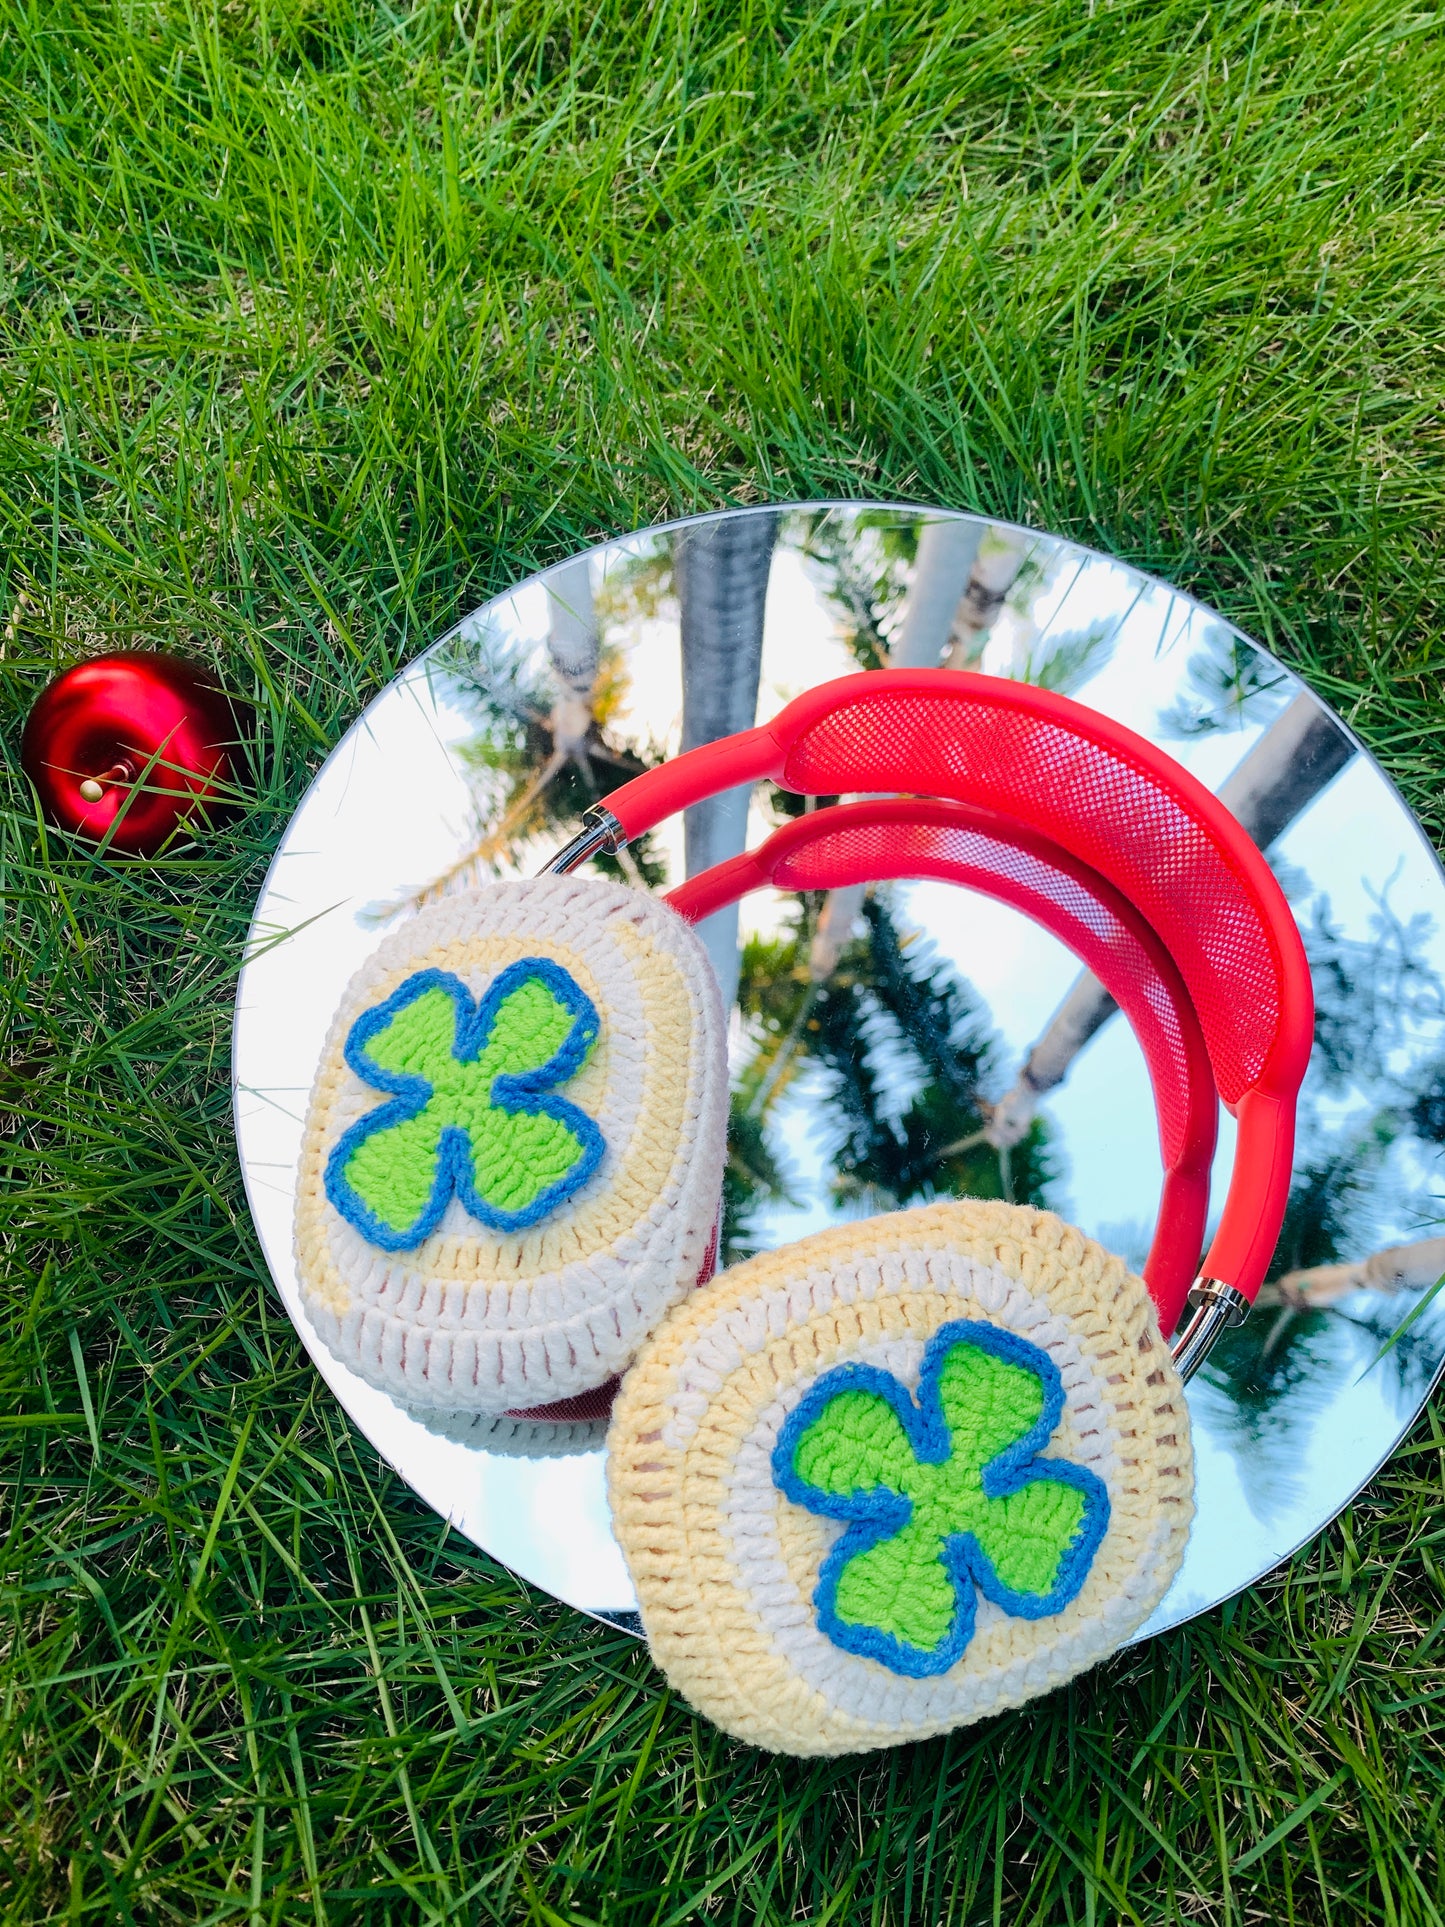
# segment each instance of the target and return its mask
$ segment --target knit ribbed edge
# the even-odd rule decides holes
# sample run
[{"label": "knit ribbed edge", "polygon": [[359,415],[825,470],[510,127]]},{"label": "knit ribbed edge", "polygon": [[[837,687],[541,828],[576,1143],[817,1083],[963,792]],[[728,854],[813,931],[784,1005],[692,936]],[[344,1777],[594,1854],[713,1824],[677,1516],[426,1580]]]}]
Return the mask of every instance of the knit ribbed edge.
[{"label": "knit ribbed edge", "polygon": [[578,1455],[598,1449],[604,1443],[608,1422],[606,1418],[578,1421],[524,1420],[508,1414],[455,1412],[447,1413],[416,1410],[411,1413],[426,1429],[445,1439],[494,1456],[534,1460]]},{"label": "knit ribbed edge", "polygon": [[[740,1266],[671,1312],[624,1379],[608,1436],[609,1503],[654,1657],[671,1682],[701,1712],[738,1738],[781,1753],[828,1755],[873,1749],[953,1729],[1052,1689],[1118,1648],[1154,1610],[1182,1560],[1194,1504],[1188,1412],[1146,1289],[1119,1261],[1050,1214],[998,1203],[943,1204],[831,1230]],[[1050,1619],[1016,1620],[981,1600],[974,1640],[949,1672],[915,1681],[831,1645],[817,1627],[813,1596],[821,1563],[842,1528],[785,1501],[772,1480],[770,1454],[787,1414],[826,1370],[862,1358],[914,1381],[926,1341],[942,1324],[963,1316],[1017,1331],[1052,1355],[1066,1388],[1065,1416],[1051,1450],[1090,1467],[1109,1487],[1110,1524],[1079,1597]]]},{"label": "knit ribbed edge", "polygon": [[[725,1154],[728,1097],[724,1022],[715,976],[695,932],[656,898],[596,879],[551,877],[492,886],[434,903],[383,943],[352,980],[332,1023],[308,1107],[298,1180],[294,1241],[303,1303],[323,1343],[362,1378],[418,1411],[498,1413],[584,1392],[622,1370],[671,1303],[695,1281],[713,1228]],[[437,1231],[414,1251],[390,1253],[368,1244],[326,1200],[322,1176],[330,1146],[377,1098],[344,1063],[344,1039],[356,1017],[420,967],[450,970],[478,997],[498,972],[523,954],[550,956],[573,974],[602,1016],[602,1037],[566,1095],[596,1118],[609,1145],[596,1174],[543,1224],[516,1235],[486,1231],[452,1204]]]}]

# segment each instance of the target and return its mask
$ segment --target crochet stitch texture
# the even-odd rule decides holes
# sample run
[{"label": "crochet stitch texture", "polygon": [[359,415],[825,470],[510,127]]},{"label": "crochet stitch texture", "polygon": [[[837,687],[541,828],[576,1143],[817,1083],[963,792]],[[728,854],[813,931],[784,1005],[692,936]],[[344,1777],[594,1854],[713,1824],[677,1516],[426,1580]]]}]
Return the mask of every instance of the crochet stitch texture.
[{"label": "crochet stitch texture", "polygon": [[[340,1361],[411,1409],[429,1415],[500,1414],[578,1395],[620,1373],[670,1305],[696,1282],[713,1233],[726,1151],[726,1034],[716,980],[696,933],[663,903],[645,893],[591,877],[545,877],[463,892],[430,905],[386,938],[353,978],[338,1007],[312,1085],[298,1174],[294,1245],[303,1306],[319,1338]],[[460,1065],[479,1039],[447,977],[463,988],[475,1024],[508,1008],[511,994],[532,980],[572,1012],[572,1052],[597,1027],[572,1069],[555,1010],[523,1005],[530,1069],[518,1070],[518,1036],[487,1093],[556,1115],[586,1142],[585,1118],[603,1145],[595,1162],[527,1222],[494,1222],[518,1209],[524,1218],[556,1180],[557,1161],[537,1160],[527,1181],[546,1180],[528,1204],[519,1176],[485,1160],[476,1202],[490,1196],[490,1224],[455,1181],[418,1242],[389,1249],[328,1194],[327,1163],[352,1128],[378,1112],[377,1052],[404,1077],[448,1054]],[[392,1015],[425,1007],[424,1035],[403,1038],[400,1058],[361,1020],[390,1005]],[[419,1193],[420,1179],[392,1195],[402,1218]],[[364,1060],[346,1046],[361,1021]],[[466,1101],[476,1124],[478,1093],[474,1076]],[[501,1082],[502,1078],[540,1079],[530,1090]],[[552,1041],[564,1058],[537,1060]]]},{"label": "crochet stitch texture", "polygon": [[[830,1230],[732,1269],[673,1309],[625,1376],[608,1435],[609,1502],[654,1658],[676,1689],[727,1732],[771,1750],[802,1755],[842,1754],[928,1737],[1020,1703],[1069,1679],[1127,1641],[1162,1597],[1182,1558],[1194,1506],[1188,1411],[1144,1283],[1094,1243],[1047,1212],[992,1202],[942,1203]],[[957,1323],[983,1327],[1045,1355],[1057,1373],[1063,1403],[1048,1441],[1024,1448],[1035,1467],[1080,1467],[1105,1489],[1108,1516],[1073,1595],[1030,1617],[976,1585],[974,1631],[943,1671],[907,1671],[839,1642],[820,1621],[818,1596],[826,1565],[854,1523],[779,1489],[775,1453],[791,1442],[793,1466],[809,1428],[807,1399],[832,1374],[854,1369],[895,1379],[921,1425],[930,1341]],[[880,1622],[871,1598],[872,1627],[924,1653],[934,1621]],[[1043,1541],[1008,1574],[1018,1600],[1041,1578]],[[971,1404],[1002,1434],[1004,1408],[986,1397]],[[820,1473],[833,1449],[823,1439],[799,1475]],[[880,1463],[901,1449],[887,1436],[864,1443]],[[964,1455],[976,1459],[990,1441],[979,1432]],[[890,1401],[896,1423],[908,1430],[896,1394]],[[1009,1425],[1026,1415],[1015,1392]],[[848,1482],[836,1457],[833,1483]]]},{"label": "crochet stitch texture", "polygon": [[973,1321],[955,1320],[939,1328],[923,1355],[916,1404],[901,1380],[872,1366],[847,1364],[820,1378],[786,1420],[773,1453],[774,1480],[789,1500],[849,1526],[824,1561],[815,1598],[820,1628],[839,1646],[917,1678],[946,1671],[962,1656],[974,1632],[976,1590],[1010,1614],[1033,1619],[1058,1612],[1080,1591],[1109,1519],[1108,1489],[1088,1468],[1039,1456],[1051,1439],[1065,1405],[1062,1381],[1050,1355],[1013,1334]]},{"label": "crochet stitch texture", "polygon": [[371,1242],[391,1251],[413,1248],[435,1228],[454,1194],[477,1220],[500,1231],[519,1230],[537,1222],[590,1178],[606,1148],[597,1125],[552,1089],[576,1074],[598,1037],[599,1020],[591,1001],[568,973],[546,958],[525,958],[503,969],[477,1006],[457,976],[435,969],[416,972],[383,1002],[358,1018],[345,1041],[345,1061],[359,1078],[393,1097],[344,1131],[327,1161],[325,1183],[328,1200]]}]

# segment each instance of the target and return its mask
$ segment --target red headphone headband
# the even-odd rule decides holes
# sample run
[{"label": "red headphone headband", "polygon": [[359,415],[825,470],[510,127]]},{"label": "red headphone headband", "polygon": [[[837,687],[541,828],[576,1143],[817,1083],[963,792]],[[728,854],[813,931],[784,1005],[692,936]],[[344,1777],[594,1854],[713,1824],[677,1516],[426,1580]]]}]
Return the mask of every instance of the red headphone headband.
[{"label": "red headphone headband", "polygon": [[1164,1178],[1154,1238],[1144,1269],[1165,1333],[1175,1329],[1203,1247],[1218,1102],[1206,1048],[1187,992],[1166,950],[1138,914],[1101,878],[1049,841],[983,809],[941,801],[873,800],[813,812],[783,826],[757,849],[705,871],[669,892],[666,901],[693,923],[760,887],[823,890],[892,878],[930,877],[968,887],[1018,907],[1065,943],[1119,1003],[1143,1050],[1155,1096]]},{"label": "red headphone headband", "polygon": [[768,724],[689,752],[611,793],[607,807],[627,840],[681,809],[727,789],[766,778],[798,793],[897,792],[932,795],[993,809],[1061,846],[1120,892],[1164,943],[1192,998],[1220,1094],[1239,1121],[1238,1147],[1229,1199],[1204,1269],[1252,1299],[1273,1254],[1291,1176],[1295,1100],[1312,1043],[1313,1003],[1307,963],[1293,917],[1267,862],[1226,808],[1176,761],[1125,727],[1066,697],[1008,680],[949,670],[892,670],[848,676],[808,691]]}]

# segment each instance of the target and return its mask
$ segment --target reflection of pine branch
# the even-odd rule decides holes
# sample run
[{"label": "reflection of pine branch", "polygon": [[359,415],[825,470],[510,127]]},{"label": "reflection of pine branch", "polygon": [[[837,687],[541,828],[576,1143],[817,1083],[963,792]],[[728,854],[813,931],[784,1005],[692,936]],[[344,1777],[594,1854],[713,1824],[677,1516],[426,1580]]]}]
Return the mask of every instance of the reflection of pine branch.
[{"label": "reflection of pine branch", "polygon": [[[751,936],[741,950],[738,1004],[757,1039],[757,1048],[742,1073],[740,1085],[752,1115],[763,1116],[785,1087],[784,1071],[792,1055],[810,999],[810,985],[800,963],[802,934],[769,937]],[[758,1092],[766,1083],[769,1094],[766,1102],[758,1102]]]},{"label": "reflection of pine branch", "polygon": [[763,1118],[754,1114],[745,1100],[735,1093],[729,1121],[727,1162],[724,1170],[719,1264],[728,1265],[753,1254],[762,1244],[756,1225],[757,1214],[769,1204],[798,1205],[787,1173],[771,1145]]},{"label": "reflection of pine branch", "polygon": [[642,621],[649,621],[668,616],[675,619],[674,536],[671,531],[660,531],[649,536],[634,538],[636,546],[609,557],[606,571],[594,592],[594,615],[604,631]]},{"label": "reflection of pine branch", "polygon": [[763,1121],[804,1062],[817,1063],[828,1072],[826,1110],[836,1129],[835,1196],[886,1209],[933,1195],[1012,1196],[1040,1202],[1053,1173],[1041,1124],[1003,1156],[986,1138],[989,1105],[984,1091],[995,1070],[995,1046],[981,1013],[958,977],[924,947],[901,939],[884,901],[876,897],[866,906],[866,934],[848,944],[831,979],[820,985],[806,970],[807,934],[746,945],[738,999],[760,1042],[740,1084],[739,1102],[750,1120]]},{"label": "reflection of pine branch", "polygon": [[[920,566],[933,524],[922,529],[885,517],[876,521],[865,511],[841,518],[831,511],[798,515],[789,524],[791,542],[805,564],[809,576],[838,620],[841,639],[861,669],[885,667],[910,571],[917,557]],[[953,593],[955,602],[962,591],[962,579]]]},{"label": "reflection of pine branch", "polygon": [[1381,1374],[1380,1382],[1394,1394],[1397,1412],[1417,1405],[1424,1399],[1439,1369],[1441,1354],[1441,1328],[1431,1309],[1438,1305],[1438,1293],[1433,1286],[1411,1304],[1403,1300],[1373,1301],[1363,1313],[1335,1316],[1370,1341],[1371,1353],[1365,1364],[1368,1371]]},{"label": "reflection of pine branch", "polygon": [[[1314,904],[1311,926],[1303,932],[1315,991],[1315,1065],[1326,1086],[1373,1086],[1399,1092],[1398,1076],[1391,1067],[1413,1032],[1438,1029],[1445,1012],[1445,987],[1425,956],[1434,925],[1423,912],[1402,923],[1389,907],[1387,891],[1376,897],[1369,939],[1348,939],[1331,920],[1329,900],[1322,897]],[[1428,1123],[1428,1099],[1411,1088],[1402,1101],[1416,1100],[1420,1123]]]},{"label": "reflection of pine branch", "polygon": [[[1297,696],[1221,786],[1218,795],[1261,849],[1267,848],[1339,772],[1354,754],[1354,745],[1312,696]],[[1025,1130],[1032,1119],[1038,1098],[1063,1081],[1079,1051],[1119,1007],[1091,973],[1080,974],[1046,1030],[1031,1050],[1001,1108],[1011,1130]]]},{"label": "reflection of pine branch", "polygon": [[[1408,1306],[1405,1296],[1433,1283],[1445,1266],[1445,1239],[1431,1239],[1349,1261],[1341,1252],[1377,1236],[1384,1205],[1380,1181],[1400,1129],[1399,1113],[1385,1108],[1362,1129],[1315,1156],[1295,1175],[1270,1282],[1261,1290],[1254,1315],[1221,1339],[1203,1372],[1222,1408],[1223,1434],[1237,1453],[1239,1473],[1259,1511],[1280,1502],[1298,1483],[1298,1429],[1301,1421],[1325,1410],[1348,1379],[1371,1365],[1399,1403],[1422,1393],[1439,1355],[1439,1334],[1409,1327],[1420,1306]],[[1361,1314],[1346,1317],[1328,1308],[1358,1289],[1382,1294]],[[1384,1307],[1397,1295],[1400,1309],[1395,1317]]]},{"label": "reflection of pine branch", "polygon": [[1261,1301],[1322,1308],[1334,1305],[1353,1291],[1370,1290],[1389,1294],[1432,1288],[1445,1272],[1445,1236],[1387,1247],[1359,1260],[1316,1265],[1286,1272],[1261,1292]]},{"label": "reflection of pine branch", "polygon": [[1298,1441],[1301,1426],[1319,1417],[1333,1400],[1356,1351],[1327,1314],[1282,1307],[1257,1313],[1235,1329],[1221,1335],[1200,1375],[1209,1387],[1214,1420],[1210,1430],[1230,1448],[1240,1480],[1255,1516],[1266,1519],[1290,1503],[1298,1492],[1303,1478]]},{"label": "reflection of pine branch", "polygon": [[959,1103],[976,1110],[981,1079],[992,1067],[992,1039],[957,976],[924,945],[901,939],[887,907],[875,896],[865,908],[874,973],[872,986],[920,1064],[926,1077]]},{"label": "reflection of pine branch", "polygon": [[776,1044],[748,1101],[747,1108],[750,1117],[763,1118],[782,1079],[791,1069],[802,1041],[804,1030],[816,1000],[818,984],[809,981],[799,1001],[796,1013],[787,1030]]},{"label": "reflection of pine branch", "polygon": [[1166,736],[1187,741],[1252,722],[1269,722],[1285,704],[1285,675],[1268,659],[1241,638],[1233,636],[1224,651],[1205,650],[1191,656],[1185,672],[1185,689],[1159,720]]},{"label": "reflection of pine branch", "polygon": [[843,641],[861,669],[875,669],[886,664],[888,647],[883,630],[892,585],[871,579],[854,566],[849,542],[828,522],[806,536],[800,552],[814,566],[811,572],[839,621]]},{"label": "reflection of pine branch", "polygon": [[531,651],[511,643],[494,630],[469,627],[439,652],[436,671],[448,694],[470,708],[480,710],[484,720],[519,740],[531,731],[545,729],[553,693],[547,681],[537,674],[531,661]]},{"label": "reflection of pine branch", "polygon": [[1370,1300],[1363,1312],[1346,1315],[1314,1305],[1269,1304],[1263,1292],[1256,1312],[1243,1325],[1222,1335],[1200,1375],[1209,1388],[1213,1433],[1229,1446],[1253,1511],[1266,1518],[1297,1492],[1301,1482],[1300,1442],[1330,1410],[1345,1388],[1367,1374],[1400,1417],[1417,1407],[1433,1379],[1440,1358],[1441,1330],[1438,1319],[1417,1320],[1420,1302],[1402,1291],[1400,1297]]},{"label": "reflection of pine branch", "polygon": [[[638,754],[608,742],[604,726],[620,695],[616,667],[603,650],[591,598],[589,564],[584,556],[550,571],[546,579],[548,604],[547,675],[532,671],[524,653],[492,636],[470,634],[440,667],[452,696],[480,710],[484,731],[460,753],[464,764],[511,779],[502,809],[476,843],[452,866],[387,913],[414,908],[485,879],[522,839],[549,829],[573,829],[585,810],[649,766]],[[660,882],[662,874],[643,841],[598,864],[642,888]]]},{"label": "reflection of pine branch", "polygon": [[1022,652],[1014,671],[1017,680],[1062,694],[1072,694],[1106,663],[1112,654],[1116,638],[1114,625],[1096,624],[1086,629],[1037,640]]},{"label": "reflection of pine branch", "polygon": [[1445,1145],[1445,1063],[1437,1063],[1430,1066],[1411,1102],[1408,1113],[1410,1126],[1416,1136],[1426,1142]]},{"label": "reflection of pine branch", "polygon": [[1294,1173],[1271,1269],[1271,1279],[1336,1263],[1347,1248],[1375,1241],[1383,1202],[1379,1195],[1379,1182],[1389,1151],[1399,1134],[1398,1118],[1389,1110],[1379,1112],[1367,1125],[1310,1158]]}]

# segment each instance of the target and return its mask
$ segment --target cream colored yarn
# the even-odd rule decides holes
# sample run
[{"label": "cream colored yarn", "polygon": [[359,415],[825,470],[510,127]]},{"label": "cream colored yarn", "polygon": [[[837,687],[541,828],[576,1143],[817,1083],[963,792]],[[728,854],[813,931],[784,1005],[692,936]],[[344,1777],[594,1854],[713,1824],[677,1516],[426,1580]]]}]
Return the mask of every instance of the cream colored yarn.
[{"label": "cream colored yarn", "polygon": [[[387,938],[351,981],[333,1020],[311,1095],[300,1160],[294,1247],[305,1309],[327,1348],[360,1376],[417,1411],[502,1413],[580,1394],[621,1371],[670,1305],[696,1282],[715,1225],[725,1153],[728,1097],[724,1022],[716,978],[695,932],[664,904],[640,891],[593,878],[547,877],[495,885],[442,899]],[[598,1042],[564,1094],[599,1125],[607,1148],[583,1187],[531,1228],[511,1234],[489,1230],[453,1199],[436,1230],[413,1249],[393,1253],[371,1243],[331,1205],[323,1188],[327,1156],[343,1132],[384,1098],[352,1073],[342,1054],[352,1023],[420,969],[454,972],[476,998],[505,966],[527,957],[549,957],[573,975],[602,1020]]]},{"label": "cream colored yarn", "polygon": [[[609,1502],[654,1658],[671,1682],[702,1713],[740,1739],[783,1754],[836,1755],[925,1738],[1019,1704],[1064,1682],[1116,1649],[1151,1613],[1179,1568],[1194,1511],[1188,1410],[1144,1284],[1118,1260],[1049,1213],[999,1202],[944,1203],[836,1228],[742,1264],[674,1308],[627,1372],[608,1431]],[[813,1598],[822,1561],[844,1528],[787,1500],[772,1482],[771,1453],[787,1415],[824,1372],[854,1360],[882,1367],[914,1388],[927,1339],[944,1324],[962,1317],[1015,1333],[1051,1355],[1065,1386],[1064,1414],[1045,1453],[1089,1467],[1108,1487],[1109,1524],[1077,1597],[1046,1619],[1015,1618],[980,1597],[973,1640],[948,1672],[916,1679],[834,1645],[819,1628]]]}]

